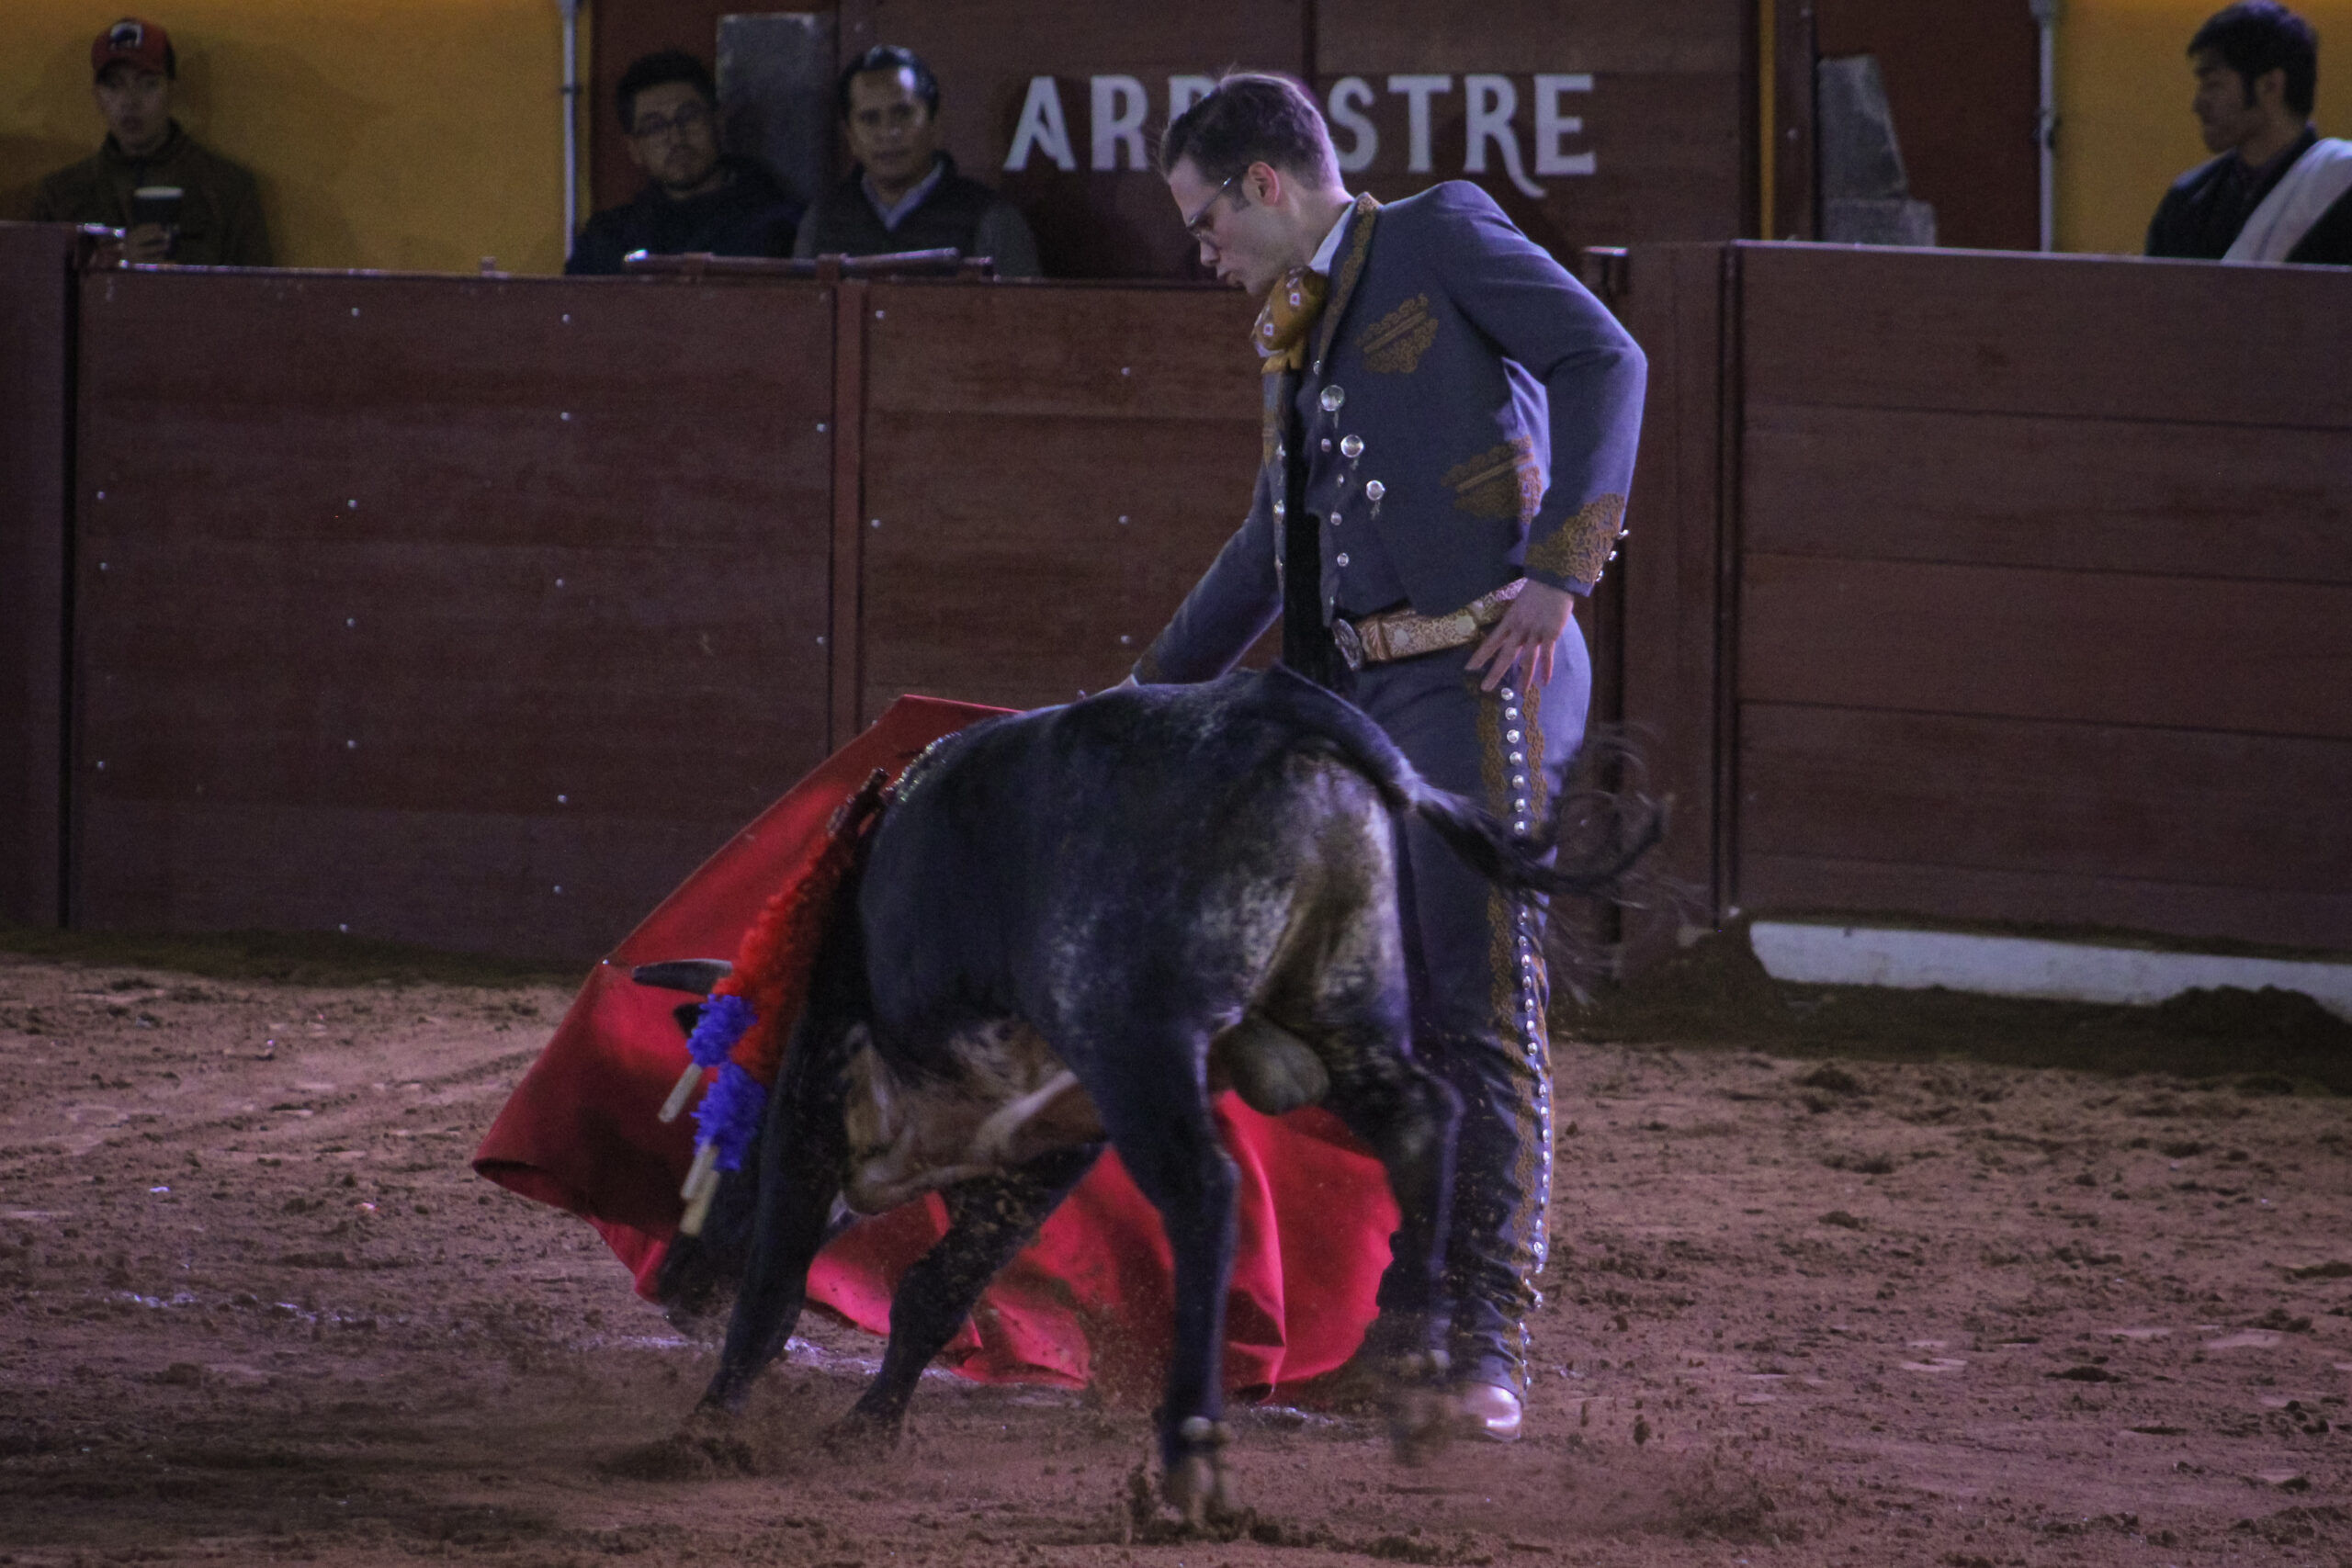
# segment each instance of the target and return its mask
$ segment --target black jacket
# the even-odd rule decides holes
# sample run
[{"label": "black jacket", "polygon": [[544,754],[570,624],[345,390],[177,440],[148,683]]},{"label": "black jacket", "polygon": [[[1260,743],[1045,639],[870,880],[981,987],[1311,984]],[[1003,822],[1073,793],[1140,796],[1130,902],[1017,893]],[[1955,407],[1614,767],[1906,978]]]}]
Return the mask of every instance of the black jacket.
[{"label": "black jacket", "polygon": [[109,134],[100,152],[42,180],[31,215],[32,220],[131,226],[131,191],[143,185],[178,186],[184,191],[168,259],[182,265],[265,266],[272,265],[272,254],[254,177],[245,168],[200,146],[174,120],[165,144],[145,159],[130,160]]},{"label": "black jacket", "polygon": [[801,211],[764,166],[752,160],[730,154],[720,159],[732,176],[726,186],[700,196],[675,200],[651,181],[628,203],[594,214],[579,235],[564,270],[569,275],[619,275],[625,255],[639,250],[665,254],[692,253],[777,257],[789,255]]},{"label": "black jacket", "polygon": [[[2308,129],[2296,143],[2261,170],[2247,170],[2235,152],[2228,152],[2179,177],[2167,191],[2151,222],[2144,253],[2150,256],[2221,260],[2260,202],[2317,140],[2315,131]],[[2290,263],[2352,265],[2352,196],[2346,196],[2324,211],[2285,259]]]}]

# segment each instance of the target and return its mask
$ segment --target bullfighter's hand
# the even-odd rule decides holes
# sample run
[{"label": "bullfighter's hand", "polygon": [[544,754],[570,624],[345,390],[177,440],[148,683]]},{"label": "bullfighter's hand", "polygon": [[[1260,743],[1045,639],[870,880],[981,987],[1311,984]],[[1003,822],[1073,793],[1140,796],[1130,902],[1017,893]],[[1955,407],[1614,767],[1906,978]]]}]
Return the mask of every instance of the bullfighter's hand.
[{"label": "bullfighter's hand", "polygon": [[171,232],[164,224],[147,223],[128,228],[124,237],[124,257],[126,262],[137,264],[159,264],[168,259]]},{"label": "bullfighter's hand", "polygon": [[1530,579],[1476,651],[1466,666],[1472,671],[1487,671],[1481,688],[1492,692],[1524,661],[1529,685],[1543,685],[1552,679],[1558,641],[1573,621],[1575,600],[1573,594]]}]

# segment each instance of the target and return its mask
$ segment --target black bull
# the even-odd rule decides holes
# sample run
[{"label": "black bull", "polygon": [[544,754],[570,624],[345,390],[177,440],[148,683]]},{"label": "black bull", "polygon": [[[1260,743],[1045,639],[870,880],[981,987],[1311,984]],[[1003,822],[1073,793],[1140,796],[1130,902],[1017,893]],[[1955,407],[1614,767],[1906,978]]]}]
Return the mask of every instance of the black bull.
[{"label": "black bull", "polygon": [[[1210,1111],[1211,1092],[1229,1085],[1270,1113],[1320,1100],[1378,1155],[1402,1214],[1368,1352],[1403,1392],[1440,1382],[1447,1308],[1441,1277],[1458,1101],[1413,1055],[1396,864],[1398,818],[1417,815],[1473,866],[1513,890],[1578,894],[1607,886],[1657,832],[1655,816],[1578,867],[1546,866],[1546,843],[1519,840],[1471,802],[1427,784],[1372,720],[1321,689],[1280,671],[1198,685],[1115,690],[1069,706],[987,720],[945,739],[910,768],[841,895],[751,1163],[757,1182],[729,1181],[701,1239],[681,1238],[665,1272],[666,1292],[691,1296],[740,1267],[742,1281],[705,1411],[731,1412],[788,1339],[837,1202],[865,1213],[941,1189],[951,1227],[899,1284],[881,1371],[845,1420],[844,1436],[893,1437],[922,1371],[1108,1142],[1162,1218],[1174,1259],[1174,1342],[1159,1422],[1169,1497],[1191,1517],[1222,1505],[1221,1363],[1236,1179]],[[647,983],[706,987],[722,966],[676,964],[639,971]],[[1442,1410],[1423,1393],[1399,1438],[1424,1438]]]}]

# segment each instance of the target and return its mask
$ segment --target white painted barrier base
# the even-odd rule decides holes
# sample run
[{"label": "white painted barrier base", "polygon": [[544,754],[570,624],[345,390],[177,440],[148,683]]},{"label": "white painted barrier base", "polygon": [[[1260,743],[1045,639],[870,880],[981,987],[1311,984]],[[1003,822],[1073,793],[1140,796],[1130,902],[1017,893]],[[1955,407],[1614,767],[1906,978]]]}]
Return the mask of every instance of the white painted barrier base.
[{"label": "white painted barrier base", "polygon": [[1760,920],[1751,925],[1751,946],[1770,975],[1787,982],[1914,988],[1939,987],[1994,995],[2110,1004],[2150,1005],[2193,988],[2229,987],[2256,989],[2273,987],[2301,992],[2338,1017],[2352,1020],[2352,963],[2308,962],[2127,949],[2041,940],[1950,932]]}]

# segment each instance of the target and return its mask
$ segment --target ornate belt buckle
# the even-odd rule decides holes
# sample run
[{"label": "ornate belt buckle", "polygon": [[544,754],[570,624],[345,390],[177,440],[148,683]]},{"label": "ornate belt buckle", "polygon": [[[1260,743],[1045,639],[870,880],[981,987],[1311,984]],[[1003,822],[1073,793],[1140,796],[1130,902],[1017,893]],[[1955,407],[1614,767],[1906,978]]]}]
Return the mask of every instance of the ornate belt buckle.
[{"label": "ornate belt buckle", "polygon": [[1362,670],[1364,660],[1364,648],[1362,638],[1353,625],[1346,619],[1335,618],[1331,625],[1332,636],[1343,660],[1351,671]]}]

